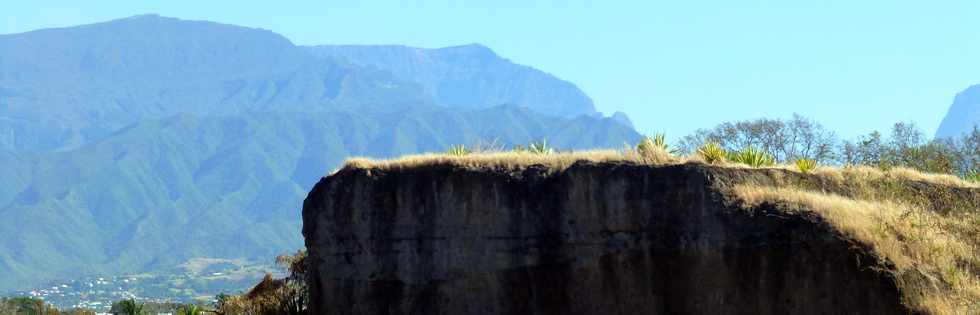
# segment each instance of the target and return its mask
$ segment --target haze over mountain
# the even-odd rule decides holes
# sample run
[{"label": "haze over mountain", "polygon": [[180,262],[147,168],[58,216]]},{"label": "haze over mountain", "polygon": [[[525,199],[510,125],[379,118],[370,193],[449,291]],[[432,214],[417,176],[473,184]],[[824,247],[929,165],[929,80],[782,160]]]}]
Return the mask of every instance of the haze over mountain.
[{"label": "haze over mountain", "polygon": [[299,206],[310,186],[350,155],[385,157],[444,149],[450,145],[494,139],[507,146],[542,139],[561,148],[617,147],[640,139],[623,115],[605,119],[595,111],[590,98],[572,84],[529,67],[514,64],[477,45],[428,50],[405,47],[377,46],[299,47],[272,31],[147,15],[89,25],[0,36],[0,164],[0,216],[0,290],[29,287],[51,279],[94,273],[125,273],[169,267],[193,257],[266,258],[301,247]]},{"label": "haze over mountain", "polygon": [[316,56],[348,61],[356,65],[388,71],[400,79],[420,83],[426,94],[434,98],[437,103],[447,106],[470,108],[482,108],[508,103],[526,106],[542,113],[551,113],[567,117],[582,115],[598,115],[590,98],[574,85],[531,67],[515,64],[498,56],[487,47],[477,44],[434,49],[425,49],[401,46],[319,46],[307,47]]},{"label": "haze over mountain", "polygon": [[954,101],[939,127],[936,133],[936,138],[954,138],[972,130],[975,126],[980,125],[980,85],[974,85],[957,94]]}]

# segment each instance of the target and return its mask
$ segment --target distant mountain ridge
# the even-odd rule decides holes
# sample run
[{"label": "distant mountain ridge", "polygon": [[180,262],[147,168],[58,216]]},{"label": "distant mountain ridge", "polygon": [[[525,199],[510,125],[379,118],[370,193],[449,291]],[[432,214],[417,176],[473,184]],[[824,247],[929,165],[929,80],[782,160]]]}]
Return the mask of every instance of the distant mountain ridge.
[{"label": "distant mountain ridge", "polygon": [[513,104],[530,108],[541,113],[570,117],[582,115],[600,115],[596,110],[591,99],[573,84],[531,67],[515,64],[499,56],[487,47],[477,44],[433,49],[426,49],[403,46],[385,45],[380,46],[362,45],[327,45],[306,47],[314,56],[349,62],[355,65],[389,71],[397,78],[421,84],[426,94],[443,106],[469,108],[483,108],[504,104]]},{"label": "distant mountain ridge", "polygon": [[391,110],[421,104],[434,105],[430,98],[424,96],[413,83],[398,80],[385,73],[341,66],[329,60],[315,58],[280,35],[268,31],[208,22],[190,21],[147,15],[72,28],[54,29],[0,36],[0,111],[5,119],[0,122],[0,148],[15,150],[53,150],[75,147],[103,136],[126,125],[145,119],[161,118],[180,113],[205,115],[232,114],[253,111],[312,111],[343,107],[360,108],[364,110]]},{"label": "distant mountain ridge", "polygon": [[[412,153],[442,151],[449,146],[493,139],[506,146],[544,139],[559,148],[617,147],[638,141],[641,136],[620,118],[602,118],[587,97],[573,85],[531,68],[510,63],[485,48],[452,48],[434,55],[434,63],[416,63],[416,78],[375,60],[371,66],[314,52],[270,31],[213,23],[147,15],[88,25],[0,36],[0,166],[0,216],[0,291],[27,287],[53,279],[86,274],[127,273],[169,267],[194,257],[251,258],[270,257],[302,246],[299,227],[301,201],[312,184],[350,156],[390,157]],[[477,97],[448,94],[457,88]]]},{"label": "distant mountain ridge", "polygon": [[972,130],[975,126],[980,125],[980,84],[972,86],[957,94],[953,102],[936,133],[936,138],[955,138]]}]

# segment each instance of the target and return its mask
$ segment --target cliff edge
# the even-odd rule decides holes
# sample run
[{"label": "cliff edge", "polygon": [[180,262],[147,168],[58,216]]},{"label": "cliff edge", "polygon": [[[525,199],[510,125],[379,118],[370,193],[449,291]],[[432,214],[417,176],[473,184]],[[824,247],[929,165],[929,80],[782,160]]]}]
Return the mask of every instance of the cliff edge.
[{"label": "cliff edge", "polygon": [[[793,194],[768,189],[774,187],[802,187],[845,198],[867,197],[869,188],[879,194],[878,185],[853,186],[843,177],[799,173],[784,169],[757,169],[717,166],[694,162],[656,165],[623,160],[569,159],[561,166],[533,163],[505,166],[488,163],[457,163],[441,160],[405,165],[352,163],[320,181],[305,200],[303,232],[309,254],[312,312],[318,314],[883,314],[929,313],[933,310],[907,294],[908,275],[870,240],[857,235],[818,206],[795,199],[778,199]],[[937,191],[957,200],[955,207],[975,207],[980,193],[973,187],[950,187],[913,178],[901,187],[910,199],[930,200]],[[768,200],[756,192],[776,192]]]}]

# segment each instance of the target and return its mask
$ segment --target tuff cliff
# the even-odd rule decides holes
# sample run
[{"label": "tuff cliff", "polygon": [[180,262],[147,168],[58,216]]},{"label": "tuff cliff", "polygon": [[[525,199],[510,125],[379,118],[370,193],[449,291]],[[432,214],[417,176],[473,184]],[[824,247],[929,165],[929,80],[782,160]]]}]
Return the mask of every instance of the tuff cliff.
[{"label": "tuff cliff", "polygon": [[311,306],[314,314],[839,314],[905,314],[916,311],[905,306],[896,278],[867,245],[849,238],[814,213],[781,211],[776,203],[766,203],[747,209],[733,204],[726,191],[737,184],[776,185],[803,181],[848,194],[848,187],[810,175],[779,169],[726,168],[694,163],[655,166],[624,162],[580,162],[559,170],[536,164],[513,168],[491,167],[476,168],[442,163],[405,168],[346,167],[320,181],[306,199],[303,211],[303,232],[309,253]]}]

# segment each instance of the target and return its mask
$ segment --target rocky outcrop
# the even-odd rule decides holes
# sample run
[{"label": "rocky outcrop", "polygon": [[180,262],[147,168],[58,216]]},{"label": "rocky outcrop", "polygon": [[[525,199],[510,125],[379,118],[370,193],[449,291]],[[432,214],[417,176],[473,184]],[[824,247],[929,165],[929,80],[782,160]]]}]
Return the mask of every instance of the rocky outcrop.
[{"label": "rocky outcrop", "polygon": [[727,206],[720,189],[737,181],[765,182],[780,170],[725,169],[693,164],[657,167],[628,164],[580,162],[563,171],[554,172],[534,165],[515,171],[467,169],[449,165],[398,169],[345,168],[319,182],[307,197],[303,211],[303,229],[310,262],[309,286],[314,314],[843,314],[905,314],[897,287],[887,273],[875,271],[876,260],[815,216],[764,209],[750,212]]}]

